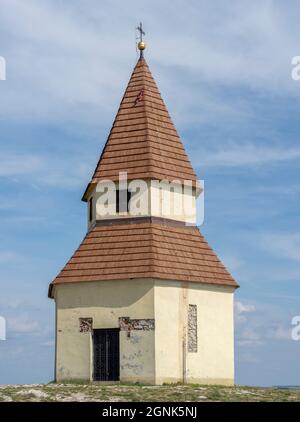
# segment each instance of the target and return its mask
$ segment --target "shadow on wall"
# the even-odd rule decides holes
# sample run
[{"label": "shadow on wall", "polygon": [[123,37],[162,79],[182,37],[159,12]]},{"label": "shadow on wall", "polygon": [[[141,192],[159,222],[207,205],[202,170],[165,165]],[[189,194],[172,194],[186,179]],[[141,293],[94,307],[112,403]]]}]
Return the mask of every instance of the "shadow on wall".
[{"label": "shadow on wall", "polygon": [[[82,307],[92,307],[115,308],[128,307],[138,301],[146,295],[151,294],[154,284],[153,280],[142,280],[137,279],[129,281],[127,280],[122,281],[118,280],[114,280],[94,282],[74,283],[59,285],[58,306],[62,309],[66,309]],[[115,283],[115,289],[112,289]]]}]

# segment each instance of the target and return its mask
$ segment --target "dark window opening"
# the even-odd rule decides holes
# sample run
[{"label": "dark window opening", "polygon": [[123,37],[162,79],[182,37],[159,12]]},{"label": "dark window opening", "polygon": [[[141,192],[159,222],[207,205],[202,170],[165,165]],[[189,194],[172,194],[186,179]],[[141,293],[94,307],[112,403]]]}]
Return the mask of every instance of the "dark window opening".
[{"label": "dark window opening", "polygon": [[[120,191],[118,188],[116,191],[116,213],[123,212],[129,212],[129,202],[131,198],[131,192],[127,191],[127,196],[123,194],[123,195],[120,195]],[[124,200],[123,196],[125,196],[125,199],[126,203],[122,203],[121,201],[125,201]]]},{"label": "dark window opening", "polygon": [[89,201],[89,221],[91,222],[93,218],[93,198],[91,197]]}]

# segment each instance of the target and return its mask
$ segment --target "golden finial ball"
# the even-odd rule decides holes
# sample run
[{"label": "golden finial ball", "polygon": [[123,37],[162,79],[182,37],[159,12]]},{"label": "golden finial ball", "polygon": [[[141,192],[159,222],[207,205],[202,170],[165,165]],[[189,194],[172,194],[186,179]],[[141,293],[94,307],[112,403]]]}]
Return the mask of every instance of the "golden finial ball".
[{"label": "golden finial ball", "polygon": [[142,51],[145,50],[146,46],[145,42],[144,41],[140,41],[138,44],[138,49]]}]

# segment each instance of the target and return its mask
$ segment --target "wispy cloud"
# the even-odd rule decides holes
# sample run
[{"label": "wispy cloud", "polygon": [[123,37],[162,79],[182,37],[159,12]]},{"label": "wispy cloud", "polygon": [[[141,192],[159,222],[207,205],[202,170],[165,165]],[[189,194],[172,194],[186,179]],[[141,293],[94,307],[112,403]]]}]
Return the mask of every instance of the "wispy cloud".
[{"label": "wispy cloud", "polygon": [[254,144],[244,144],[228,143],[224,145],[224,142],[221,148],[213,150],[207,150],[198,156],[202,158],[198,165],[206,166],[227,167],[241,167],[288,161],[300,159],[300,148],[291,148],[271,146],[261,146]]},{"label": "wispy cloud", "polygon": [[[297,233],[273,233],[262,235],[261,240],[261,245],[265,250],[274,255],[278,257],[285,258],[296,261],[300,261],[300,233],[296,232]],[[298,276],[300,274],[298,271]]]},{"label": "wispy cloud", "polygon": [[268,303],[261,303],[257,304],[241,301],[235,301],[236,336],[237,344],[242,348],[251,346],[251,348],[255,348],[266,343],[271,340],[278,341],[292,341],[291,336],[291,329],[289,315],[282,311],[278,311],[278,307],[273,306]]},{"label": "wispy cloud", "polygon": [[20,255],[13,251],[6,251],[0,250],[0,263],[14,262],[19,261],[21,257]]},{"label": "wispy cloud", "polygon": [[[290,77],[290,59],[298,50],[299,29],[290,22],[297,22],[297,14],[282,5],[269,1],[264,2],[254,1],[248,6],[246,15],[243,3],[235,0],[225,5],[218,0],[218,13],[215,13],[215,3],[190,1],[188,6],[183,0],[174,0],[172,9],[167,5],[160,2],[132,1],[128,6],[121,0],[104,1],[100,9],[98,1],[90,0],[89,7],[83,6],[84,2],[76,1],[70,6],[63,3],[55,4],[51,1],[30,0],[25,3],[21,0],[2,0],[1,31],[8,42],[5,49],[8,63],[8,73],[5,91],[6,101],[0,103],[0,110],[11,118],[53,120],[68,119],[72,121],[92,119],[94,121],[117,105],[121,89],[125,86],[129,66],[135,58],[134,45],[134,28],[140,16],[145,16],[149,43],[147,53],[155,71],[159,69],[162,91],[168,92],[177,107],[182,106],[182,98],[191,115],[203,117],[205,110],[202,105],[208,104],[207,116],[216,119],[218,115],[231,109],[230,98],[217,100],[211,90],[219,85],[243,86],[252,89],[271,90],[279,94],[287,92],[295,97],[295,89]],[[180,70],[184,67],[188,76],[182,84]],[[240,106],[236,105],[232,111],[237,112]],[[118,39],[117,47],[112,39]]]},{"label": "wispy cloud", "polygon": [[[76,188],[88,182],[88,177],[91,172],[91,167],[78,153],[78,156],[73,155],[68,157],[68,161],[63,157],[55,158],[48,155],[33,155],[29,154],[19,155],[3,152],[0,157],[0,177],[6,177],[20,183],[31,184],[31,186],[42,187],[44,186],[60,188]],[[9,206],[4,199],[3,205],[0,206],[0,209],[7,209]]]},{"label": "wispy cloud", "polygon": [[281,340],[291,340],[292,335],[292,331],[291,327],[285,327],[281,325],[280,325],[276,327],[275,328],[271,334],[274,339]]},{"label": "wispy cloud", "polygon": [[14,154],[1,154],[0,159],[0,176],[10,176],[23,175],[35,173],[42,168],[43,164],[41,157],[29,154],[20,155]]},{"label": "wispy cloud", "polygon": [[240,301],[235,301],[234,307],[235,315],[235,319],[236,323],[244,323],[246,320],[246,315],[255,311],[255,306],[252,304],[244,303]]},{"label": "wispy cloud", "polygon": [[300,194],[300,184],[294,184],[288,185],[278,184],[280,185],[273,186],[267,185],[269,186],[260,186],[256,187],[256,191],[260,193],[272,194],[277,195],[291,195],[291,196]]},{"label": "wispy cloud", "polygon": [[244,265],[244,261],[235,255],[231,254],[229,255],[228,253],[221,256],[220,255],[221,260],[231,272],[235,272],[241,268]]},{"label": "wispy cloud", "polygon": [[42,346],[49,347],[54,347],[55,345],[55,343],[53,339],[51,340],[49,340],[42,343]]},{"label": "wispy cloud", "polygon": [[16,317],[12,317],[8,318],[8,332],[10,331],[17,334],[35,334],[40,332],[41,328],[38,321],[36,320],[31,319],[28,315],[24,314]]},{"label": "wispy cloud", "polygon": [[239,346],[247,347],[250,346],[256,346],[262,344],[262,337],[261,333],[257,331],[257,327],[256,329],[251,327],[244,327],[241,331],[238,337],[237,341]]}]

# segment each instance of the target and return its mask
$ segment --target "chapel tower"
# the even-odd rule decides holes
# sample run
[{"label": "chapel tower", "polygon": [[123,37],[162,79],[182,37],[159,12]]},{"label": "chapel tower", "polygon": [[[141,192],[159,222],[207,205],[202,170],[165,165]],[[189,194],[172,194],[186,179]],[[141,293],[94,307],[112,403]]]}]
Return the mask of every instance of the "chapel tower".
[{"label": "chapel tower", "polygon": [[[129,81],[107,140],[93,175],[82,198],[87,204],[88,231],[82,242],[71,258],[49,287],[49,297],[54,298],[56,305],[56,380],[78,379],[151,383],[180,382],[227,384],[234,384],[234,355],[233,294],[238,286],[196,227],[195,201],[201,190],[194,171],[143,55],[145,44],[141,40],[139,47],[141,53]],[[112,195],[107,194],[111,187]]]}]

